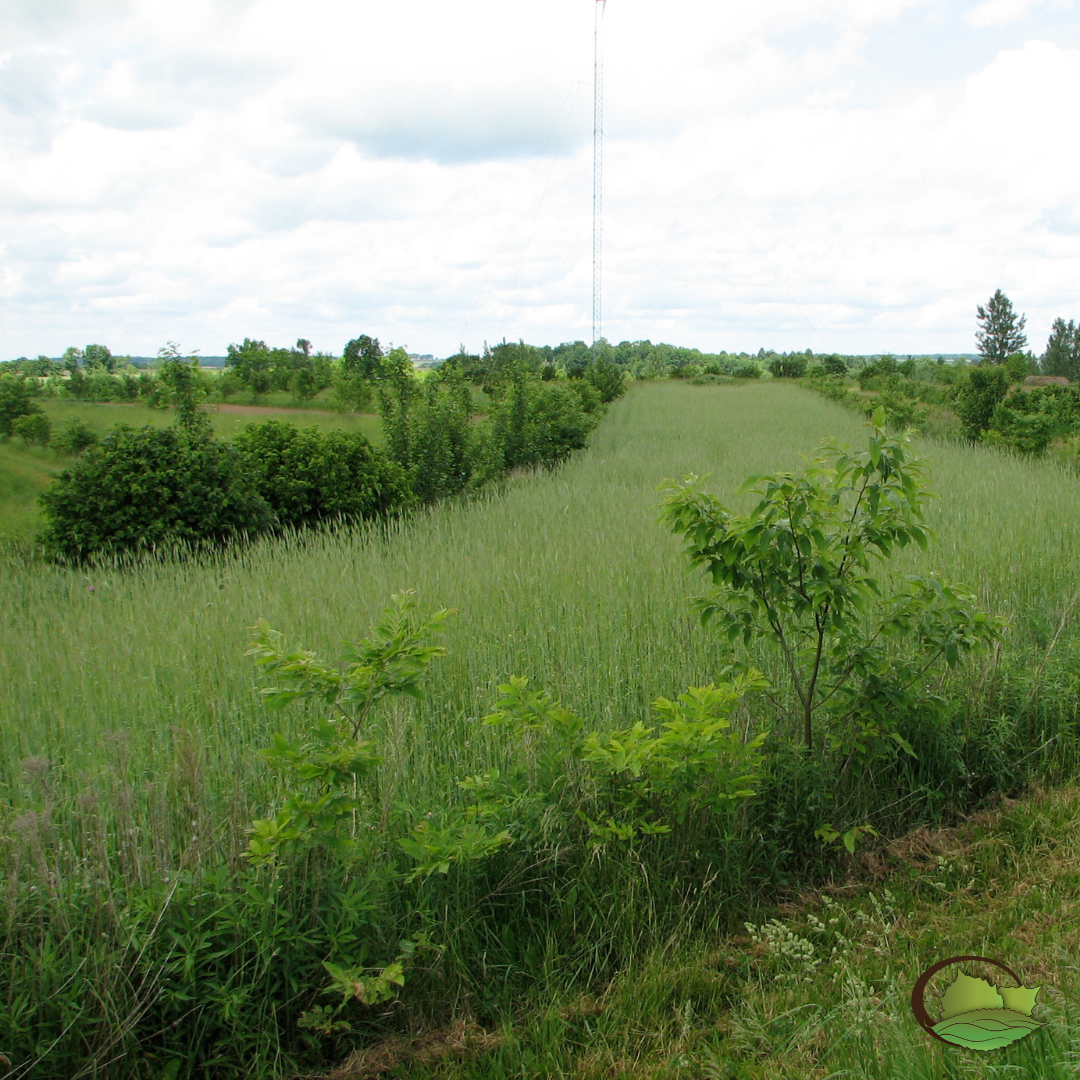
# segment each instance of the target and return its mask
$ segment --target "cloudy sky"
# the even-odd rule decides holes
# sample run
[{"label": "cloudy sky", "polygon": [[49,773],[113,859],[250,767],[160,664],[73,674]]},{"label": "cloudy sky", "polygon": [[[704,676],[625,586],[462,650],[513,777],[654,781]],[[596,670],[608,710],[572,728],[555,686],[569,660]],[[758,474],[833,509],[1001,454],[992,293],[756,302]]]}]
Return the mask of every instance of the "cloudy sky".
[{"label": "cloudy sky", "polygon": [[[247,335],[286,345],[301,336],[334,353],[361,331],[436,356],[506,338],[545,343],[590,338],[593,0],[417,0],[305,0],[0,0],[0,360],[100,341],[117,352],[151,355],[168,339],[213,356]],[[854,352],[974,351],[975,307],[1001,286],[1027,318],[1031,347],[1041,353],[1053,317],[1080,317],[1080,8],[1070,0],[680,0],[608,0],[604,17],[606,117],[603,334],[611,340],[650,338],[711,350],[803,349]]]}]

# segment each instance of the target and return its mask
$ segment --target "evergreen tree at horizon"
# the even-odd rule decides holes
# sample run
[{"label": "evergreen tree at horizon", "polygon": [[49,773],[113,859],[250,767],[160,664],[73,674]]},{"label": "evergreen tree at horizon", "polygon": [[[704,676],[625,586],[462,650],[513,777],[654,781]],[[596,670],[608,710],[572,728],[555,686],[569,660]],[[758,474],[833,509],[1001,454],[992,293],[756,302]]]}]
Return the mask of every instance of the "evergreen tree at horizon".
[{"label": "evergreen tree at horizon", "polygon": [[1080,331],[1072,319],[1067,324],[1063,318],[1057,318],[1052,325],[1051,332],[1040,364],[1043,374],[1054,376],[1063,376],[1075,381],[1080,378]]},{"label": "evergreen tree at horizon", "polygon": [[1024,331],[1026,316],[1017,316],[1011,301],[999,287],[985,308],[980,304],[977,308],[977,321],[980,329],[975,333],[981,363],[1003,364],[1008,357],[1023,350],[1028,344]]}]

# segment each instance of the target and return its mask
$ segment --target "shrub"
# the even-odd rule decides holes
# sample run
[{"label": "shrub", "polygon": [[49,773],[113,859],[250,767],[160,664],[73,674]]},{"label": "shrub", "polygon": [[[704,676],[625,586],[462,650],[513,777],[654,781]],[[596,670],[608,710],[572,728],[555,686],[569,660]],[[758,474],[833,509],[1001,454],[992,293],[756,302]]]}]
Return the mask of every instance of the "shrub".
[{"label": "shrub", "polygon": [[861,390],[871,389],[871,381],[883,376],[887,377],[899,374],[900,366],[893,356],[883,356],[867,364],[859,370],[857,377]]},{"label": "shrub", "polygon": [[757,379],[761,378],[762,370],[758,364],[750,360],[744,360],[732,365],[731,373],[735,378],[744,379]]},{"label": "shrub", "polygon": [[52,431],[52,424],[44,413],[40,411],[17,417],[12,424],[12,432],[22,438],[25,445],[36,445],[44,447],[48,445]]},{"label": "shrub", "polygon": [[1076,388],[1051,385],[1019,391],[1001,401],[995,409],[984,438],[992,444],[1010,447],[1023,453],[1042,454],[1053,439],[1072,434],[1080,425],[1080,393]]},{"label": "shrub", "polygon": [[371,382],[361,374],[346,370],[342,370],[336,374],[333,380],[334,394],[336,400],[340,407],[348,411],[362,412],[369,408],[373,399],[373,390]]},{"label": "shrub", "polygon": [[611,360],[604,357],[599,357],[592,360],[585,369],[584,377],[599,393],[601,402],[608,403],[621,396],[625,391],[625,377],[621,368]]},{"label": "shrub", "polygon": [[602,403],[602,395],[593,383],[586,378],[581,379],[567,380],[566,386],[577,394],[583,411],[590,414],[594,413]]},{"label": "shrub", "polygon": [[1011,448],[1021,453],[1037,455],[1044,453],[1056,433],[1056,425],[1052,416],[1039,413],[1024,414],[1015,412],[1002,403],[995,411],[991,426],[984,434],[984,441],[991,445]]},{"label": "shrub", "polygon": [[412,487],[418,499],[425,503],[461,492],[469,483],[473,470],[474,442],[470,417],[471,399],[467,383],[456,367],[443,371],[436,371],[428,377],[408,416],[407,460],[402,462],[409,470]]},{"label": "shrub", "polygon": [[302,527],[333,519],[359,520],[397,511],[412,504],[413,499],[404,470],[375,449],[362,434],[337,431],[324,434],[316,426],[301,430],[293,425],[274,420],[248,426],[232,441],[236,451],[242,456],[259,497],[265,501],[280,526]]},{"label": "shrub", "polygon": [[179,546],[202,546],[264,531],[276,523],[272,509],[257,491],[252,475],[238,451],[227,443],[191,435],[176,427],[158,429],[148,426],[136,429],[121,425],[112,430],[97,449],[88,451],[40,497],[47,524],[40,538],[49,556],[63,561],[83,562],[103,556],[132,554]]},{"label": "shrub", "polygon": [[1007,372],[1000,366],[983,364],[970,369],[957,387],[955,410],[964,424],[967,437],[979,440],[989,426],[995,410],[1008,392],[1009,380]]},{"label": "shrub", "polygon": [[811,387],[827,399],[841,403],[848,403],[851,399],[851,392],[845,379],[827,375],[823,375],[810,382]]},{"label": "shrub", "polygon": [[1035,362],[1022,352],[1017,352],[1007,357],[1005,364],[1010,380],[1016,383],[1020,383],[1029,375],[1036,372]]},{"label": "shrub", "polygon": [[792,355],[790,356],[777,357],[769,363],[769,371],[774,377],[799,378],[806,374],[808,359],[805,355]]},{"label": "shrub", "polygon": [[52,437],[51,442],[52,447],[61,453],[77,456],[100,443],[100,436],[85,422],[77,418],[72,418]]},{"label": "shrub", "polygon": [[550,467],[564,460],[574,451],[583,448],[598,418],[598,409],[592,413],[586,411],[582,403],[597,391],[584,379],[585,389],[579,389],[579,383],[562,384],[543,382],[521,367],[515,367],[510,374],[508,387],[492,406],[489,423],[487,468],[496,472],[539,465]]},{"label": "shrub", "polygon": [[690,380],[692,385],[734,385],[739,381],[734,377],[720,374],[702,374]]},{"label": "shrub", "polygon": [[868,417],[872,417],[876,409],[883,409],[887,426],[892,428],[903,429],[913,425],[920,428],[929,413],[926,407],[918,404],[917,399],[905,395],[901,387],[888,387],[880,392],[874,399],[864,405],[864,414]]}]

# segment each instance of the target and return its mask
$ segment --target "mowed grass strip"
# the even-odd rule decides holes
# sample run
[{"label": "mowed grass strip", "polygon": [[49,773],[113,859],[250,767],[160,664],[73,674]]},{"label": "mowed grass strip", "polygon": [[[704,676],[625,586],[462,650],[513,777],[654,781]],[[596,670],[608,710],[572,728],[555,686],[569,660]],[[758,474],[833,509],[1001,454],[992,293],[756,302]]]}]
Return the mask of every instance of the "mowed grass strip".
[{"label": "mowed grass strip", "polygon": [[[25,799],[18,762],[32,756],[50,761],[57,792],[73,792],[122,767],[147,815],[176,771],[198,761],[197,789],[184,795],[214,822],[229,812],[241,827],[272,798],[268,771],[256,755],[273,728],[302,725],[300,714],[270,716],[259,704],[251,665],[243,656],[249,626],[262,616],[297,645],[334,657],[340,640],[361,636],[395,591],[416,588],[422,609],[458,607],[443,639],[450,653],[432,667],[426,702],[395,720],[395,746],[384,775],[407,804],[426,805],[468,771],[487,764],[487,742],[477,719],[491,709],[498,682],[522,673],[601,726],[648,718],[650,701],[714,679],[727,654],[690,618],[684,598],[703,587],[699,577],[686,578],[680,542],[655,523],[658,484],[668,477],[711,472],[710,488],[725,498],[748,474],[800,467],[800,456],[831,435],[859,444],[866,436],[856,416],[793,385],[773,383],[714,388],[641,383],[613,407],[585,452],[557,473],[520,476],[476,502],[436,507],[388,530],[372,528],[260,543],[211,563],[150,566],[128,572],[81,572],[11,563],[0,581],[0,613],[7,631],[0,661],[0,781],[5,801],[16,807]],[[932,445],[932,488],[941,496],[930,513],[941,542],[926,555],[902,555],[899,570],[934,568],[975,585],[988,608],[1014,616],[1016,645],[1046,644],[1076,590],[1080,488],[1052,467],[974,448]],[[140,843],[169,843],[154,831],[184,828],[159,809]],[[236,829],[221,842],[237,843]]]}]

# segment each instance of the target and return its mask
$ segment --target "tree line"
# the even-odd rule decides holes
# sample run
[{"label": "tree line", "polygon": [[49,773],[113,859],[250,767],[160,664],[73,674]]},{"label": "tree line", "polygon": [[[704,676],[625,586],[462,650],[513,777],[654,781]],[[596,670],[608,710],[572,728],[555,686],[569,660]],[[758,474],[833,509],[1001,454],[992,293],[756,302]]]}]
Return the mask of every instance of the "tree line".
[{"label": "tree line", "polygon": [[[348,344],[338,370],[357,397],[374,397],[383,423],[385,447],[376,449],[362,434],[299,428],[275,420],[248,426],[232,440],[215,438],[207,410],[207,379],[196,358],[184,357],[174,345],[162,350],[154,377],[159,398],[175,410],[175,423],[168,428],[116,426],[97,445],[88,437],[81,456],[41,497],[46,523],[39,542],[49,558],[72,563],[185,548],[199,549],[275,531],[381,518],[447,497],[470,493],[518,468],[554,467],[585,445],[605,406],[623,392],[623,374],[602,361],[591,361],[576,379],[545,379],[520,354],[501,367],[498,379],[486,383],[489,402],[486,418],[474,418],[469,384],[459,364],[447,363],[421,380],[402,348],[383,353],[376,339],[365,337]],[[267,374],[262,346],[249,340],[229,352],[236,377],[256,382]],[[4,385],[17,412],[9,426],[14,433],[27,418],[42,416],[26,377],[8,377]]]},{"label": "tree line", "polygon": [[[999,288],[985,305],[976,306],[977,362],[949,364],[924,358],[901,361],[885,355],[851,369],[860,391],[876,394],[871,400],[854,393],[850,380],[840,372],[828,375],[819,368],[810,384],[825,396],[868,414],[882,406],[892,427],[925,426],[936,406],[951,411],[957,425],[954,434],[969,441],[981,442],[1026,454],[1040,455],[1050,451],[1070,468],[1080,468],[1080,386],[1068,384],[1080,378],[1080,330],[1073,320],[1055,319],[1043,355],[1037,358],[1027,346],[1026,316],[1017,312],[1009,298]],[[1030,376],[1051,376],[1058,381],[1043,386]]]}]

